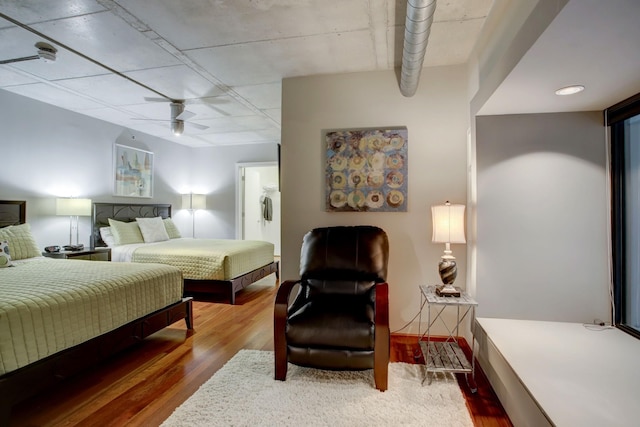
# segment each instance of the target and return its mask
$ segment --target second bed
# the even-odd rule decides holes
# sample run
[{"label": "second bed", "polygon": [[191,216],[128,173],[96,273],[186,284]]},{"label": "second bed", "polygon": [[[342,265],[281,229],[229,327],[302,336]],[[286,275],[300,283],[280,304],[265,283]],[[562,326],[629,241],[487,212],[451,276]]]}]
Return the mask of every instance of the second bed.
[{"label": "second bed", "polygon": [[[110,246],[112,251],[112,260],[142,263],[160,263],[179,267],[183,274],[185,294],[210,294],[222,291],[226,293],[231,303],[234,304],[236,293],[247,286],[273,273],[279,278],[279,263],[274,260],[274,245],[270,242],[220,239],[202,239],[180,238],[177,230],[173,233],[169,232],[169,238],[154,242],[145,238],[149,233],[137,235],[138,219],[163,218],[167,230],[171,230],[173,225],[170,219],[171,206],[167,204],[125,204],[95,203],[93,207],[92,222],[92,246]],[[119,231],[118,236],[127,236],[117,244],[113,241],[105,243],[105,235],[113,231]]]}]

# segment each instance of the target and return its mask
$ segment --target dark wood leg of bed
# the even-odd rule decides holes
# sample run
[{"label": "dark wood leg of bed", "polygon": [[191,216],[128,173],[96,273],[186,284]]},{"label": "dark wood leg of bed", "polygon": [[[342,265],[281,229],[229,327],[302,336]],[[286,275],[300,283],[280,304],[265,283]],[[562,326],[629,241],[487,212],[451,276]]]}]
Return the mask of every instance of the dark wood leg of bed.
[{"label": "dark wood leg of bed", "polygon": [[236,292],[234,289],[234,285],[232,282],[229,287],[230,295],[230,303],[231,305],[235,305],[235,299],[236,301],[235,295],[236,297]]},{"label": "dark wood leg of bed", "polygon": [[3,400],[0,404],[0,426],[8,426],[10,418],[12,406],[5,400],[7,399],[3,399]]},{"label": "dark wood leg of bed", "polygon": [[193,304],[192,306],[193,299],[189,298],[187,303],[186,304],[186,311],[185,320],[186,326],[188,330],[193,330]]}]

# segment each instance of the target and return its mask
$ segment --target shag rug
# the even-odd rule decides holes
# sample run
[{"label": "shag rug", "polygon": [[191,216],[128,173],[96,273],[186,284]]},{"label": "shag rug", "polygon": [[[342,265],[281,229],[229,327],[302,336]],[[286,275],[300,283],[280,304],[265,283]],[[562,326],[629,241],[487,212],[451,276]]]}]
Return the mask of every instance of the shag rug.
[{"label": "shag rug", "polygon": [[163,423],[162,427],[185,426],[329,426],[473,426],[464,398],[453,374],[437,374],[430,384],[426,380],[422,386],[423,366],[403,363],[390,363],[389,368],[388,391],[381,392],[374,388],[373,370],[359,371],[327,371],[300,367],[289,364],[286,382],[274,380],[274,355],[272,351],[241,350],[204,384]]}]

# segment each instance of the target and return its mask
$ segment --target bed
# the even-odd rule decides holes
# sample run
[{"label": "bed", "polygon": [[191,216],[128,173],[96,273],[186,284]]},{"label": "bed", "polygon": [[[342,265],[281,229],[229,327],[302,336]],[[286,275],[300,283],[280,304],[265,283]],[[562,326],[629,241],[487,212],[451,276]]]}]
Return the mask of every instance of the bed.
[{"label": "bed", "polygon": [[138,342],[157,331],[184,318],[188,330],[193,328],[192,299],[183,297],[182,274],[178,268],[159,264],[119,264],[107,262],[55,259],[42,257],[26,222],[26,203],[21,201],[0,201],[0,263],[5,266],[0,271],[0,425],[7,424],[12,406]]},{"label": "bed", "polygon": [[171,205],[165,204],[94,203],[92,211],[92,229],[91,242],[94,247],[112,246],[112,261],[127,261],[139,263],[154,262],[164,263],[178,267],[183,273],[185,295],[212,294],[225,293],[231,304],[235,304],[237,292],[274,272],[279,279],[279,263],[274,260],[274,249],[273,244],[266,242],[224,239],[203,239],[181,238],[178,231],[161,241],[148,243],[146,238],[127,240],[130,244],[113,246],[113,241],[108,244],[104,241],[102,229],[113,228],[114,222],[128,224],[133,223],[140,219],[162,219],[171,223]]}]

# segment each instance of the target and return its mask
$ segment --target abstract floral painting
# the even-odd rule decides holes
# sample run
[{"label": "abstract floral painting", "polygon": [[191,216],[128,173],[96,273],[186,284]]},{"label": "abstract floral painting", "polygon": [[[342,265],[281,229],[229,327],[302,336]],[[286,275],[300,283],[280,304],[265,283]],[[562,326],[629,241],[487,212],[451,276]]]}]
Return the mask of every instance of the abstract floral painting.
[{"label": "abstract floral painting", "polygon": [[326,135],[327,154],[326,159],[326,212],[407,212],[407,173],[408,133],[406,128],[394,129],[354,130],[330,131]]}]

